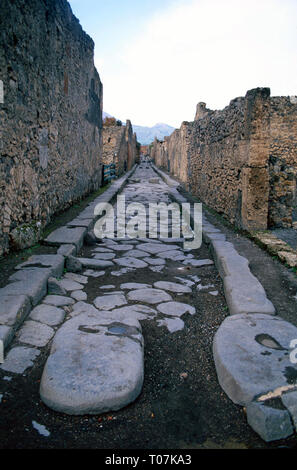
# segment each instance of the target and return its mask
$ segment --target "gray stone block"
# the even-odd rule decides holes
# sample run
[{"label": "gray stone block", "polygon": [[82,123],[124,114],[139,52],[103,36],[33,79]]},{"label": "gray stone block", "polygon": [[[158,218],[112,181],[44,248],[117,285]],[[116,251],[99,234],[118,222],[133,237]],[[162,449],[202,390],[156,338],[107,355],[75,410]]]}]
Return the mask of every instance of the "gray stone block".
[{"label": "gray stone block", "polygon": [[52,276],[58,277],[62,274],[64,267],[64,256],[56,254],[58,255],[34,255],[29,258],[26,262],[17,265],[15,269],[19,270],[39,268],[45,268],[49,270]]},{"label": "gray stone block", "polygon": [[54,306],[45,304],[41,304],[34,308],[30,314],[29,319],[37,321],[41,323],[45,323],[46,325],[53,326],[59,325],[64,320],[65,316],[65,312],[62,308],[58,308]]},{"label": "gray stone block", "polygon": [[143,341],[140,324],[134,319],[125,314],[125,322],[119,314],[117,322],[108,317],[109,312],[101,312],[96,315],[96,308],[94,313],[81,313],[65,323],[56,334],[52,345],[51,352],[44,369],[40,386],[40,396],[44,403],[52,409],[72,415],[97,414],[119,409],[134,401],[142,390],[144,370],[143,361]]},{"label": "gray stone block", "polygon": [[227,317],[221,325],[214,338],[213,347],[213,352],[216,369],[220,385],[232,401],[238,404],[246,405],[258,397],[265,395],[269,392],[273,392],[281,387],[290,388],[291,374],[296,375],[297,367],[292,365],[288,352],[292,338],[297,338],[297,327],[279,318],[264,314],[242,314]]},{"label": "gray stone block", "polygon": [[12,340],[14,336],[14,330],[11,326],[1,325],[0,326],[0,339],[3,343],[5,349],[8,346]]},{"label": "gray stone block", "polygon": [[51,272],[47,269],[38,268],[34,269],[28,269],[21,270],[16,273],[9,278],[10,281],[15,280],[15,282],[12,282],[0,290],[0,295],[9,295],[16,296],[23,295],[28,296],[33,306],[37,305],[42,298],[47,294],[47,281],[51,274]]},{"label": "gray stone block", "polygon": [[38,349],[27,347],[22,346],[18,346],[10,350],[5,358],[4,364],[1,365],[0,368],[5,371],[19,374],[23,374],[27,368],[32,367],[36,358],[41,353]]},{"label": "gray stone block", "polygon": [[61,255],[67,258],[67,257],[72,255],[75,256],[76,254],[76,249],[75,245],[69,244],[64,244],[66,245],[61,245],[57,251],[57,254]]},{"label": "gray stone block", "polygon": [[33,346],[42,347],[46,346],[49,341],[54,335],[54,330],[49,326],[45,324],[33,320],[29,320],[24,323],[18,334],[18,338],[20,342]]},{"label": "gray stone block", "polygon": [[79,262],[80,262],[83,268],[88,268],[97,270],[101,270],[102,268],[106,268],[114,265],[113,261],[99,260],[87,258],[79,258]]},{"label": "gray stone block", "polygon": [[295,427],[296,432],[297,430],[297,391],[291,391],[291,392],[283,394],[281,398],[282,402],[289,412],[290,414]]},{"label": "gray stone block", "polygon": [[248,404],[246,408],[248,424],[259,434],[261,438],[267,442],[282,439],[284,439],[293,434],[294,430],[290,418],[288,411],[273,408],[257,402],[253,402]]},{"label": "gray stone block", "polygon": [[31,309],[31,304],[28,296],[22,295],[17,296],[13,295],[0,295],[0,325],[14,326],[16,327],[23,322],[29,313]]},{"label": "gray stone block", "polygon": [[68,257],[66,260],[66,269],[72,272],[77,273],[81,272],[83,268],[83,266],[80,260],[77,258],[73,256],[68,256]]},{"label": "gray stone block", "polygon": [[66,295],[66,289],[63,287],[62,287],[60,283],[56,278],[50,277],[48,280],[48,290],[49,294],[54,295]]},{"label": "gray stone block", "polygon": [[59,228],[52,232],[44,241],[44,243],[53,246],[57,246],[65,244],[72,244],[76,246],[77,252],[82,248],[84,236],[87,231],[86,227],[77,227],[73,228],[65,226],[60,228]]}]

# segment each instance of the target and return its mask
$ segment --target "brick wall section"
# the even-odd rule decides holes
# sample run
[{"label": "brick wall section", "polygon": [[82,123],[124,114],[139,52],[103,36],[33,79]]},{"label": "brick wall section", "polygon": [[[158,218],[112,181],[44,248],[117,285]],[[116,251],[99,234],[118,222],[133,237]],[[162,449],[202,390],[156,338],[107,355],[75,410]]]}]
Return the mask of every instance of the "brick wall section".
[{"label": "brick wall section", "polygon": [[101,183],[102,131],[102,84],[93,62],[94,44],[91,38],[84,33],[78,21],[74,16],[68,3],[64,0],[1,0],[0,17],[0,77],[4,85],[4,103],[0,105],[0,208],[0,255],[10,249],[10,236],[14,228],[39,221],[44,227],[55,212],[68,206],[82,196],[99,187]]},{"label": "brick wall section", "polygon": [[183,122],[180,128],[162,142],[155,141],[150,153],[157,165],[165,169],[180,180],[188,190],[206,204],[221,214],[234,224],[247,230],[265,229],[269,226],[292,226],[292,204],[296,203],[297,147],[297,105],[286,97],[270,97],[270,90],[266,88],[257,88],[247,92],[246,96],[232,100],[228,106],[220,111],[212,111],[206,108],[205,103],[198,103],[194,122]]},{"label": "brick wall section", "polygon": [[128,172],[132,168],[135,163],[139,159],[140,147],[137,142],[137,138],[135,133],[133,133],[133,129],[130,120],[127,120],[125,126],[116,126],[118,125],[103,127],[103,164],[108,164],[115,163],[118,176],[124,173],[125,167]]}]

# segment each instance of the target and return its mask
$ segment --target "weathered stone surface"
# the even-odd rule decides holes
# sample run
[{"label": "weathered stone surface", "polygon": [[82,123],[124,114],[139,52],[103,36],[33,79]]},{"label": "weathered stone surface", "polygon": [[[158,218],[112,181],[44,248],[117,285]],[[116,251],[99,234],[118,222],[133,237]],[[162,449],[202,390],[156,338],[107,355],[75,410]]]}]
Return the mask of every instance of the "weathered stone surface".
[{"label": "weathered stone surface", "polygon": [[113,293],[108,294],[110,295],[99,296],[94,300],[94,304],[98,309],[103,310],[110,310],[116,307],[121,306],[127,304],[126,298],[123,294]]},{"label": "weathered stone surface", "polygon": [[81,284],[73,280],[65,278],[61,279],[63,280],[58,281],[61,287],[65,289],[67,291],[74,291],[79,290],[84,288],[84,285]]},{"label": "weathered stone surface", "polygon": [[12,340],[14,335],[14,332],[13,327],[4,325],[0,325],[0,340],[3,342],[4,348],[8,346]]},{"label": "weathered stone surface", "polygon": [[139,259],[131,257],[121,257],[123,258],[114,259],[114,262],[119,265],[122,266],[126,267],[139,268],[144,268],[148,266],[147,263]]},{"label": "weathered stone surface", "polygon": [[143,251],[137,249],[133,249],[133,250],[125,252],[125,257],[127,257],[142,258],[147,257],[147,253]]},{"label": "weathered stone surface", "polygon": [[33,366],[33,361],[37,358],[40,353],[38,349],[27,347],[21,346],[17,346],[10,350],[5,358],[4,364],[0,365],[0,369],[10,372],[20,374],[24,373],[25,370]]},{"label": "weathered stone surface", "polygon": [[150,265],[155,266],[165,265],[166,263],[166,262],[164,259],[160,258],[145,257],[147,258],[143,258],[143,262],[144,261]]},{"label": "weathered stone surface", "polygon": [[50,270],[52,276],[59,276],[62,274],[64,267],[64,257],[60,255],[33,255],[25,262],[17,265],[15,269],[20,270],[25,268],[30,269],[37,267],[38,268],[46,268]]},{"label": "weathered stone surface", "polygon": [[77,252],[81,249],[84,240],[84,236],[86,232],[86,228],[82,227],[71,228],[66,226],[67,227],[61,227],[52,232],[43,242],[49,245],[56,246],[67,244],[72,244],[76,246]]},{"label": "weathered stone surface", "polygon": [[15,296],[15,295],[0,296],[0,325],[16,326],[22,323],[30,311],[31,307],[30,301],[28,297],[24,295]]},{"label": "weathered stone surface", "polygon": [[95,277],[95,278],[100,277],[105,275],[105,271],[95,271],[90,269],[83,272],[85,273],[82,273],[86,276]]},{"label": "weathered stone surface", "polygon": [[74,304],[74,299],[73,299],[69,297],[53,295],[48,295],[43,299],[43,303],[48,305],[52,305],[57,307],[61,307],[70,305]]},{"label": "weathered stone surface", "polygon": [[150,288],[147,288],[143,289],[139,289],[132,291],[130,291],[127,295],[128,300],[132,301],[136,301],[143,302],[151,304],[157,304],[163,302],[171,301],[172,297],[166,292],[162,290],[158,289]]},{"label": "weathered stone surface", "polygon": [[77,301],[83,301],[87,300],[87,294],[81,290],[76,290],[71,292],[71,297],[75,299]]},{"label": "weathered stone surface", "polygon": [[133,249],[134,247],[133,245],[117,244],[111,244],[113,245],[109,245],[111,246],[113,250],[118,251],[129,251]]},{"label": "weathered stone surface", "polygon": [[281,399],[283,404],[287,409],[290,414],[291,417],[296,431],[297,429],[297,391],[290,391],[292,392],[282,394]]},{"label": "weathered stone surface", "polygon": [[154,287],[172,292],[179,293],[190,293],[192,292],[191,288],[185,285],[182,285],[177,283],[165,281],[159,281],[154,283]]},{"label": "weathered stone surface", "polygon": [[49,294],[56,295],[66,295],[66,290],[56,278],[50,277],[48,280],[48,290]]},{"label": "weathered stone surface", "polygon": [[179,318],[165,318],[163,319],[157,320],[158,327],[159,326],[166,326],[169,332],[172,333],[182,330],[184,327],[184,321]]},{"label": "weathered stone surface", "polygon": [[167,303],[162,303],[157,306],[157,310],[162,313],[169,316],[174,316],[179,317],[186,313],[192,314],[193,316],[196,312],[195,308],[190,305],[184,303],[178,302],[165,302]]},{"label": "weathered stone surface", "polygon": [[279,318],[264,314],[243,314],[227,317],[218,330],[214,338],[213,351],[219,382],[226,393],[235,403],[245,405],[251,402],[255,397],[259,397],[282,387],[289,387],[292,377],[296,377],[297,369],[291,362],[288,353],[291,340],[297,337],[297,328],[291,324]]},{"label": "weathered stone surface", "polygon": [[28,344],[33,346],[40,347],[46,346],[46,345],[53,336],[55,331],[49,326],[45,324],[32,320],[27,320],[22,327],[18,334],[18,338],[20,342]]},{"label": "weathered stone surface", "polygon": [[12,282],[0,290],[0,297],[3,295],[11,295],[15,296],[20,295],[25,295],[29,297],[33,306],[37,305],[40,300],[46,295],[47,291],[47,280],[50,275],[50,271],[47,269],[35,268],[37,269],[28,269],[20,270],[11,276],[8,280],[15,280],[15,282]]},{"label": "weathered stone surface", "polygon": [[77,273],[81,272],[83,268],[83,266],[80,260],[80,259],[77,258],[73,256],[68,256],[66,260],[66,269],[72,272]]},{"label": "weathered stone surface", "polygon": [[75,245],[69,244],[70,245],[66,244],[65,245],[61,245],[57,251],[57,254],[61,255],[65,257],[68,257],[72,255],[75,256],[76,252],[76,248]]},{"label": "weathered stone surface", "polygon": [[32,310],[29,316],[30,320],[34,320],[39,322],[44,323],[49,326],[54,326],[58,325],[64,321],[65,315],[65,311],[61,308],[57,308],[57,307],[45,304],[41,304]]},{"label": "weathered stone surface", "polygon": [[89,268],[97,270],[98,269],[99,270],[103,268],[107,268],[114,265],[115,264],[111,261],[103,260],[99,260],[87,258],[79,258],[80,263],[81,263],[84,268]]},{"label": "weathered stone surface", "polygon": [[135,320],[130,319],[128,323],[120,321],[115,323],[108,316],[108,311],[103,321],[103,311],[99,315],[83,313],[65,323],[55,335],[50,355],[44,369],[40,386],[40,395],[45,404],[54,410],[74,415],[93,414],[100,414],[112,410],[117,410],[134,401],[141,391],[143,380],[143,343],[140,324]]},{"label": "weathered stone surface", "polygon": [[82,218],[78,217],[69,222],[67,224],[68,227],[84,227],[88,230],[92,227],[93,223],[93,218]]},{"label": "weathered stone surface", "polygon": [[177,245],[169,245],[157,243],[153,243],[149,242],[148,243],[144,243],[139,245],[138,248],[143,251],[145,251],[151,254],[158,254],[167,251],[171,250],[172,251],[175,249],[179,250],[181,248]]},{"label": "weathered stone surface", "polygon": [[103,260],[111,260],[116,257],[115,253],[97,253],[94,255],[94,259]]},{"label": "weathered stone surface", "polygon": [[151,288],[151,286],[150,284],[138,283],[124,283],[120,285],[121,290],[122,289],[126,289],[131,290],[136,289]]},{"label": "weathered stone surface", "polygon": [[294,430],[290,418],[288,411],[273,408],[259,403],[253,402],[248,404],[246,408],[247,416],[247,420],[250,426],[259,434],[261,438],[267,442],[282,439],[284,439],[293,434]]},{"label": "weathered stone surface", "polygon": [[77,282],[81,284],[87,284],[88,280],[88,277],[83,275],[78,274],[76,273],[68,272],[64,274],[64,278],[69,279],[73,281]]},{"label": "weathered stone surface", "polygon": [[183,264],[190,265],[194,267],[200,267],[212,265],[215,263],[211,260],[207,259],[201,260],[191,259],[187,259],[183,261]]}]

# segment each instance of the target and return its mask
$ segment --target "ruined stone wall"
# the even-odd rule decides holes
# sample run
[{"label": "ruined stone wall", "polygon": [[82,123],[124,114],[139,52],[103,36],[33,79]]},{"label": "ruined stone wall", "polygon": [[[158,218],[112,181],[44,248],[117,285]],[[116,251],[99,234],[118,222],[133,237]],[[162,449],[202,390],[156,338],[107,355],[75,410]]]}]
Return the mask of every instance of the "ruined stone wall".
[{"label": "ruined stone wall", "polygon": [[271,98],[269,88],[258,88],[247,92],[246,96],[232,100],[228,106],[220,111],[212,111],[206,108],[204,103],[198,103],[194,122],[183,123],[179,131],[175,132],[163,142],[154,144],[152,154],[157,165],[166,169],[183,183],[186,188],[203,202],[236,225],[249,230],[266,229],[269,225],[290,226],[292,222],[292,201],[296,200],[296,177],[297,163],[296,148],[297,138],[296,129],[297,105],[292,103],[290,99],[285,97]]},{"label": "ruined stone wall", "polygon": [[74,201],[101,185],[102,130],[102,84],[93,62],[94,44],[90,37],[84,33],[78,21],[74,16],[68,3],[64,0],[1,0],[0,17],[0,75],[4,88],[4,102],[0,104],[0,182],[1,186],[0,203],[0,254],[9,250],[15,231],[24,224],[46,225],[54,213],[68,206]]},{"label": "ruined stone wall", "polygon": [[126,120],[126,126],[118,126],[116,125],[103,127],[103,164],[109,164],[114,163],[116,166],[117,175],[120,176],[126,171],[130,170],[139,158],[139,147],[137,144],[137,138],[135,133],[133,133],[133,129],[130,121]]}]

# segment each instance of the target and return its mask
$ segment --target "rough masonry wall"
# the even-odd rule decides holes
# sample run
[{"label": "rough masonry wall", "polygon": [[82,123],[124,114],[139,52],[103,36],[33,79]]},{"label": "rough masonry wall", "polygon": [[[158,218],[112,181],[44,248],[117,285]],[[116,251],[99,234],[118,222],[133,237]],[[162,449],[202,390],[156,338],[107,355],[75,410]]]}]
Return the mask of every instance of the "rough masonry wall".
[{"label": "rough masonry wall", "polygon": [[137,138],[135,133],[133,133],[133,128],[130,120],[126,120],[126,126],[120,126],[116,125],[103,127],[103,164],[108,164],[115,163],[118,177],[125,172],[130,170],[139,158],[140,148],[137,142]]},{"label": "rough masonry wall", "polygon": [[202,201],[239,227],[250,230],[265,229],[269,226],[290,226],[292,222],[292,201],[296,203],[297,143],[296,125],[297,105],[288,98],[284,97],[271,98],[269,88],[258,88],[247,92],[246,96],[231,101],[229,105],[221,111],[212,111],[206,108],[204,103],[198,103],[195,121],[182,123],[182,127],[163,142],[155,142],[151,151],[151,157],[155,159],[157,165],[168,170],[182,182],[184,186]]},{"label": "rough masonry wall", "polygon": [[93,62],[94,42],[83,31],[66,0],[1,0],[0,23],[5,26],[0,28],[0,78],[4,86],[4,103],[0,104],[0,182],[1,186],[0,203],[0,254],[8,251],[18,229],[25,225],[39,223],[43,226],[47,224],[54,213],[68,206],[77,199],[100,186],[101,182],[102,126],[102,84]]}]

